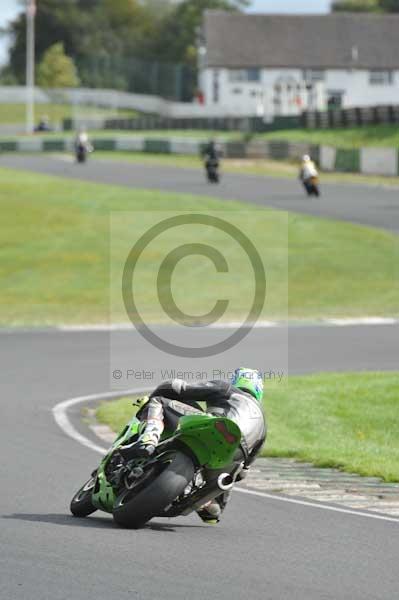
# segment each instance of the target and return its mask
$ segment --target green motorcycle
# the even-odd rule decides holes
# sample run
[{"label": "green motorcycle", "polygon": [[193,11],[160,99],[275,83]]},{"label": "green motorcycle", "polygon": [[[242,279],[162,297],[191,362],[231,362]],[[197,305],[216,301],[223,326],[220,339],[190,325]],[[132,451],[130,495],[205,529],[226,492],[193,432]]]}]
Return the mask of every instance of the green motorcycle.
[{"label": "green motorcycle", "polygon": [[206,413],[184,416],[180,419],[178,429],[173,432],[164,432],[154,454],[148,458],[124,459],[119,451],[121,447],[137,440],[145,425],[135,417],[124,427],[92,476],[73,497],[70,507],[72,514],[78,517],[86,517],[99,509],[112,514],[115,522],[119,525],[130,528],[139,528],[154,517],[173,517],[189,514],[221,494],[231,489],[243,465],[243,456],[240,448],[241,432],[238,426],[228,418],[211,416]]}]

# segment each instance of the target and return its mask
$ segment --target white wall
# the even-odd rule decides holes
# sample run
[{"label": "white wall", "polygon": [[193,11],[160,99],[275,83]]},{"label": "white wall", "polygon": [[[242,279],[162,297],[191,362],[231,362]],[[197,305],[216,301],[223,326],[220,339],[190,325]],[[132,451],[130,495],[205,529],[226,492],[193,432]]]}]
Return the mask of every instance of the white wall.
[{"label": "white wall", "polygon": [[[259,82],[233,82],[229,80],[229,69],[213,69],[209,68],[204,70],[200,77],[200,83],[205,94],[205,102],[206,106],[213,106],[222,105],[230,113],[239,115],[244,114],[254,116],[263,114],[267,117],[268,115],[273,116],[276,110],[276,107],[273,102],[275,85],[281,78],[286,79],[290,78],[299,84],[303,84],[302,69],[262,69]],[[219,87],[219,97],[216,103],[214,96],[214,83],[215,73],[218,73]],[[299,114],[303,108],[297,107],[292,107],[289,114]]]},{"label": "white wall", "polygon": [[389,104],[399,104],[399,70],[393,73],[393,85],[371,85],[369,82],[369,71],[365,70],[347,70],[330,70],[326,72],[326,86],[327,90],[344,90],[343,103],[343,108],[380,105]]},{"label": "white wall", "polygon": [[[266,113],[274,110],[272,101],[274,93],[274,87],[280,78],[286,79],[290,77],[298,83],[303,81],[303,69],[262,69],[260,82],[246,82],[234,83],[229,81],[228,69],[210,69],[204,69],[200,79],[205,96],[205,102],[207,106],[223,105],[226,111],[238,114],[258,114],[259,104],[264,103]],[[393,73],[393,85],[370,85],[369,80],[369,70],[332,70],[325,71],[325,89],[328,96],[328,91],[343,91],[343,108],[358,106],[371,106],[381,104],[399,104],[399,71]],[[215,104],[213,94],[213,80],[215,71],[219,72],[219,100]],[[264,96],[264,100],[260,101],[260,96],[253,98],[251,91]],[[240,94],[233,92],[238,89],[242,90]]]},{"label": "white wall", "polygon": [[[255,82],[234,84],[228,80],[228,69],[206,69],[201,73],[200,82],[205,98],[205,106],[214,110],[218,110],[227,116],[252,116],[257,114],[257,109],[259,102],[259,98],[255,98],[250,95],[250,91],[254,91],[258,94],[262,92],[262,84]],[[219,92],[217,100],[215,100],[215,86],[217,80]],[[242,89],[242,93],[238,96],[233,93],[234,88],[238,88]]]}]

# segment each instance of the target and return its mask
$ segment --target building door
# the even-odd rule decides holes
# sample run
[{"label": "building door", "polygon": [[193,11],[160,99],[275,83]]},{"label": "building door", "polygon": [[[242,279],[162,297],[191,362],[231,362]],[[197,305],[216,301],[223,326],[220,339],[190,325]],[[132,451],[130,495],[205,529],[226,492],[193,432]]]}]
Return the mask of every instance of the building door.
[{"label": "building door", "polygon": [[329,110],[333,110],[342,108],[344,92],[343,90],[328,90],[327,95],[328,93],[328,108]]}]

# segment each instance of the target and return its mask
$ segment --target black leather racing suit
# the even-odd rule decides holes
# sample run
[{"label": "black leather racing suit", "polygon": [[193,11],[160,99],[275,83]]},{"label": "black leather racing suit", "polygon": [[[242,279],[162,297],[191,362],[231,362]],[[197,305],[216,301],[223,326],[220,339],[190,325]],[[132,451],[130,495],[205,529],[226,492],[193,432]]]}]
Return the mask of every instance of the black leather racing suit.
[{"label": "black leather racing suit", "polygon": [[218,167],[220,158],[220,152],[217,148],[214,142],[210,142],[204,147],[202,151],[202,155],[205,161],[205,166],[207,167],[213,164]]},{"label": "black leather racing suit", "polygon": [[223,381],[212,381],[201,383],[189,383],[180,379],[161,383],[150,395],[150,400],[137,416],[143,419],[159,419],[164,421],[166,427],[173,430],[177,427],[179,419],[186,414],[193,414],[199,411],[198,402],[206,402],[206,412],[213,415],[227,417],[236,423],[240,428],[242,435],[241,447],[243,451],[245,460],[245,466],[249,466],[256,457],[266,438],[267,427],[263,412],[259,404],[252,395],[236,388]]}]

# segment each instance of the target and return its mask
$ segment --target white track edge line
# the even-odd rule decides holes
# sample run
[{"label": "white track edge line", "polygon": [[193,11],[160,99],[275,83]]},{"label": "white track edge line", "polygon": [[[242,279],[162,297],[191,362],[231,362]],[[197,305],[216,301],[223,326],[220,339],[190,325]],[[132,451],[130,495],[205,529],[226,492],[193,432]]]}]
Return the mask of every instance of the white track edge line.
[{"label": "white track edge line", "polygon": [[290,498],[247,489],[236,489],[236,491],[252,495],[263,497],[270,499],[277,500],[289,503],[324,509],[325,510],[366,517],[381,520],[399,523],[399,518],[393,518],[379,514],[374,515],[369,513],[333,506],[326,504],[320,504],[305,500],[301,500],[294,498]]},{"label": "white track edge line", "polygon": [[[253,329],[264,329],[271,328],[300,326],[305,327],[324,327],[333,326],[337,327],[356,326],[370,326],[393,325],[399,324],[399,319],[392,317],[367,317],[351,318],[334,318],[315,320],[271,321],[259,321],[250,325]],[[79,325],[59,325],[52,328],[57,331],[73,332],[86,331],[129,331],[134,329],[130,323],[100,324],[83,324]],[[206,326],[211,329],[233,329],[238,327],[243,323],[239,322],[227,322],[223,323],[216,323]],[[165,324],[160,323],[154,325],[161,327],[169,327]]]},{"label": "white track edge line", "polygon": [[64,433],[76,441],[98,453],[103,454],[107,451],[107,449],[94,443],[89,439],[78,432],[69,419],[67,413],[68,409],[76,405],[87,402],[110,399],[121,397],[126,394],[137,393],[143,393],[149,390],[148,388],[142,389],[128,390],[121,392],[114,392],[88,395],[72,398],[59,403],[55,406],[52,409],[53,416],[57,424]]},{"label": "white track edge line", "polygon": [[[254,329],[285,328],[287,329],[295,327],[350,327],[399,325],[399,319],[391,317],[384,318],[376,317],[366,317],[362,318],[336,318],[316,320],[261,321],[248,325]],[[0,334],[4,333],[8,335],[23,333],[52,333],[56,332],[75,333],[88,332],[86,333],[109,332],[138,331],[129,323],[116,323],[112,324],[100,323],[90,324],[86,323],[68,325],[67,324],[34,326],[12,325],[8,327],[0,327]],[[227,322],[225,323],[217,323],[200,327],[205,328],[222,330],[235,329],[242,325],[242,323],[234,322]],[[155,322],[154,327],[168,328],[170,325]]]},{"label": "white track edge line", "polygon": [[[65,400],[59,403],[52,408],[52,412],[56,423],[66,435],[86,447],[94,451],[103,455],[107,450],[107,448],[97,445],[77,431],[68,418],[67,411],[71,407],[82,403],[117,398],[127,395],[144,393],[148,392],[148,388],[137,388],[117,392],[101,393],[77,397]],[[245,494],[298,505],[352,515],[385,521],[399,523],[399,519],[386,516],[379,514],[373,514],[334,506],[327,504],[315,503],[310,501],[291,498],[280,495],[235,487],[235,491]]]}]

